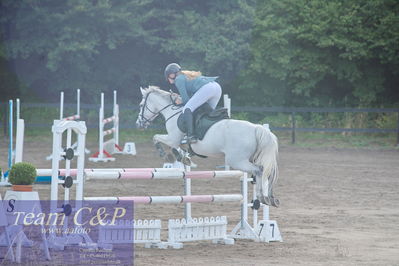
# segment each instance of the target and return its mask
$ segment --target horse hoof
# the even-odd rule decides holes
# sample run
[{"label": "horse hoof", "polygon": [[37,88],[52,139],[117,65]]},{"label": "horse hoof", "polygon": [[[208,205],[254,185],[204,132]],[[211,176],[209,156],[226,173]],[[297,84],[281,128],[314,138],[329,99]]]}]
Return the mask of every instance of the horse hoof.
[{"label": "horse hoof", "polygon": [[155,145],[155,146],[159,153],[160,157],[164,157],[166,154],[162,146],[158,141]]},{"label": "horse hoof", "polygon": [[182,156],[179,151],[175,148],[172,148],[172,152],[174,156],[175,156],[177,161],[181,162],[182,160]]},{"label": "horse hoof", "polygon": [[173,163],[175,160],[175,158],[173,154],[169,153],[168,153],[165,158],[165,161],[169,163]]},{"label": "horse hoof", "polygon": [[190,159],[191,158],[185,157],[183,159],[182,157],[182,162],[184,165],[191,166],[192,163]]},{"label": "horse hoof", "polygon": [[273,197],[270,198],[271,206],[278,207],[279,207],[280,203],[281,202],[277,199]]},{"label": "horse hoof", "polygon": [[261,202],[266,205],[270,206],[271,204],[269,197],[265,196],[262,196],[261,198]]}]

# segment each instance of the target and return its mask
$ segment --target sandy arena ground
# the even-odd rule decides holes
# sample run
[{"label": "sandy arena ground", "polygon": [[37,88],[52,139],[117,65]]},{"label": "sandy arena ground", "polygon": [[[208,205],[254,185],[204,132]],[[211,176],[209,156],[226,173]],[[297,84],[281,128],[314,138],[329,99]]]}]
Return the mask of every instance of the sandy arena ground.
[{"label": "sandy arena ground", "polygon": [[[280,176],[275,192],[281,203],[280,208],[271,208],[271,219],[277,220],[283,239],[283,243],[257,243],[250,241],[237,240],[235,246],[214,245],[208,241],[185,244],[182,250],[170,250],[145,249],[137,244],[135,248],[135,265],[399,265],[399,150],[394,150],[317,148],[301,148],[286,146],[280,148],[279,162]],[[180,180],[162,181],[110,181],[98,183],[91,181],[87,182],[85,188],[85,196],[175,195],[183,194],[183,182]],[[116,162],[98,164],[87,162],[85,167],[160,167],[163,162],[158,156],[150,143],[137,145],[138,156],[117,156]],[[239,221],[239,203],[225,203],[223,204],[193,204],[193,217],[227,215],[230,229]],[[239,180],[193,180],[193,194],[214,194],[239,193]],[[136,208],[135,218],[161,218],[164,222],[164,228],[168,218],[183,218],[183,206],[169,205],[160,206],[140,206]],[[50,152],[50,144],[43,148],[43,143],[25,143],[24,160],[32,163],[39,168],[50,168],[50,163],[44,159]],[[200,170],[215,169],[215,165],[223,165],[223,158],[215,159],[196,159]],[[49,198],[49,185],[34,185],[34,189],[39,191],[41,199]],[[1,154],[7,154],[6,145],[1,144],[0,149]],[[5,167],[7,159],[3,156],[0,161],[0,166]],[[7,188],[0,188],[2,196]],[[95,150],[95,146],[90,146],[91,150]]]}]

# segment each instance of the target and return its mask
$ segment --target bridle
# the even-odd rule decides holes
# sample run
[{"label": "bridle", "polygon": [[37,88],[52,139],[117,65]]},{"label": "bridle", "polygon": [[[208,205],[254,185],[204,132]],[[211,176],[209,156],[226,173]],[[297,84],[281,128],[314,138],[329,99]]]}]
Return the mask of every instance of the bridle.
[{"label": "bridle", "polygon": [[[141,121],[144,121],[144,123],[148,123],[148,124],[154,120],[161,112],[171,106],[174,106],[178,108],[174,110],[177,110],[181,108],[181,106],[176,105],[173,100],[172,97],[173,96],[170,96],[171,100],[172,103],[167,105],[157,112],[152,111],[147,105],[147,103],[149,96],[152,92],[150,92],[146,95],[141,111]],[[173,117],[177,115],[183,111],[181,110],[178,111],[166,119],[165,118],[165,123]],[[144,111],[147,110],[153,115],[149,118],[146,118],[144,115]]]}]

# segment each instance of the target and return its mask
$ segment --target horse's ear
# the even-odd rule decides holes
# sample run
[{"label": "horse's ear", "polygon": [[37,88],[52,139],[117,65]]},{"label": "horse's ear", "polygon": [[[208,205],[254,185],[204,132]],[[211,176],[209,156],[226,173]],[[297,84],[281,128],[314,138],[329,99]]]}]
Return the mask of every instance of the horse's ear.
[{"label": "horse's ear", "polygon": [[143,96],[145,93],[145,88],[144,90],[141,86],[140,89],[140,90]]}]

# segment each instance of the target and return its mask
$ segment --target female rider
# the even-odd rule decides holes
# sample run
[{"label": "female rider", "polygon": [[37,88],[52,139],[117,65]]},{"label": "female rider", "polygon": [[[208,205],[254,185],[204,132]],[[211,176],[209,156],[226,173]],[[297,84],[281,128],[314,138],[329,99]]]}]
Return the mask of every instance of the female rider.
[{"label": "female rider", "polygon": [[[211,108],[215,109],[221,97],[222,92],[221,87],[216,81],[217,77],[210,77],[202,76],[202,73],[198,71],[192,71],[182,70],[180,66],[174,62],[165,67],[164,74],[166,79],[170,84],[174,84],[177,88],[182,99],[182,103],[184,104],[183,111],[183,116],[187,130],[187,136],[182,140],[181,144],[188,144],[197,142],[196,138],[193,134],[193,112],[200,106],[205,103],[209,104]],[[182,104],[179,100],[176,104]]]}]

